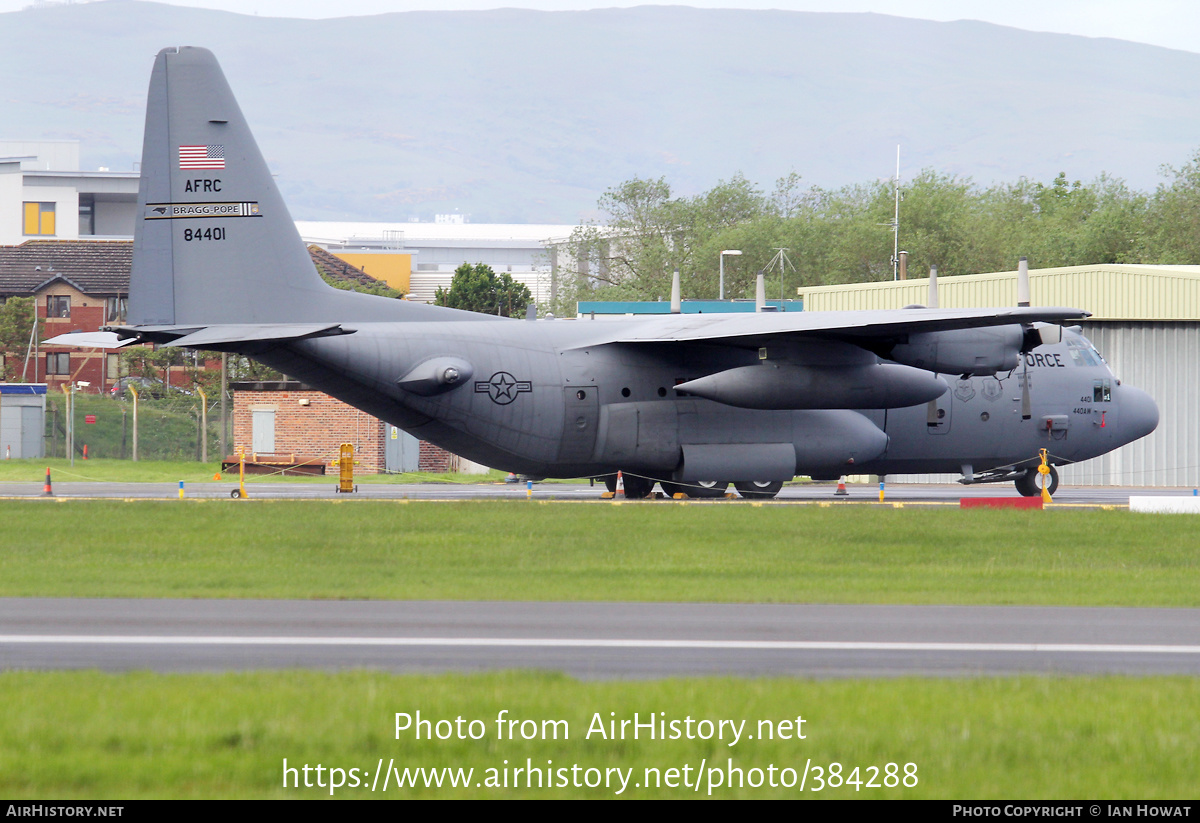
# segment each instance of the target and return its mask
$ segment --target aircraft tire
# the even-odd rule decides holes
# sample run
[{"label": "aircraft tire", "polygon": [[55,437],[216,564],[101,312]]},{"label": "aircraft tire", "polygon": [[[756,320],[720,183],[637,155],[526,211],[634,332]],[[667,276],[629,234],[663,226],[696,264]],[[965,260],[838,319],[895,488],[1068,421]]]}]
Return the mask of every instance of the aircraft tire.
[{"label": "aircraft tire", "polygon": [[698,481],[684,485],[682,490],[691,497],[696,498],[721,498],[725,496],[727,489],[729,485],[729,481]]},{"label": "aircraft tire", "polygon": [[625,497],[629,499],[644,499],[652,493],[656,480],[625,474],[623,477],[623,482]]},{"label": "aircraft tire", "polygon": [[[1017,478],[1014,482],[1017,489],[1021,495],[1028,497],[1040,496],[1042,489],[1042,475],[1035,467],[1028,470],[1024,476]],[[1051,495],[1055,494],[1059,485],[1059,476],[1055,466],[1049,466],[1049,491]]]},{"label": "aircraft tire", "polygon": [[735,483],[735,487],[741,496],[750,499],[767,499],[774,498],[782,488],[783,481],[747,481]]},{"label": "aircraft tire", "polygon": [[616,473],[612,473],[601,478],[606,488],[609,493],[615,493],[617,488],[617,478]]}]

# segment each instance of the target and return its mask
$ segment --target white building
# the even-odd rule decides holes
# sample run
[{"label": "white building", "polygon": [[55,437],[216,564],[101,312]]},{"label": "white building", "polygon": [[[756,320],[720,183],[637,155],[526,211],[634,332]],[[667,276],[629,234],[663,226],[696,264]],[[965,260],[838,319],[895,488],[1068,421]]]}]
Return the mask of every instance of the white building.
[{"label": "white building", "polygon": [[[453,273],[462,263],[483,263],[527,286],[538,303],[552,302],[557,264],[555,246],[568,239],[574,225],[471,224],[457,215],[441,215],[435,223],[331,222],[297,221],[298,230],[307,243],[319,245],[344,257],[343,252],[405,256],[404,264],[371,266],[382,271],[369,271],[417,300],[431,302],[438,287],[449,288]],[[139,172],[84,171],[79,168],[80,144],[75,140],[0,141],[0,246],[20,244],[28,240],[132,239],[137,210]]]},{"label": "white building", "polygon": [[71,140],[49,141],[0,140],[0,245],[15,245],[30,239],[131,239],[133,232],[139,177],[139,172],[83,171],[79,169],[79,142]]},{"label": "white building", "polygon": [[464,263],[489,265],[497,274],[506,273],[529,288],[536,303],[548,303],[552,301],[557,264],[554,246],[568,239],[575,226],[550,224],[477,224],[454,221],[427,223],[331,222],[295,221],[300,233],[307,243],[319,245],[340,255],[344,251],[372,251],[411,254],[411,275],[407,292],[412,300],[431,302],[438,287],[448,289],[455,270]]}]

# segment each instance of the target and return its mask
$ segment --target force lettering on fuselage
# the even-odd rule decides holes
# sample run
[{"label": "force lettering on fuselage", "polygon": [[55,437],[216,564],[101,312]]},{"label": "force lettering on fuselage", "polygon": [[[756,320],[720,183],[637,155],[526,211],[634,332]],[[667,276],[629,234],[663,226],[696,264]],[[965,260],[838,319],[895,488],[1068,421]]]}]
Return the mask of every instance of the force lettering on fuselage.
[{"label": "force lettering on fuselage", "polygon": [[221,192],[221,179],[189,179],[185,181],[185,192]]},{"label": "force lettering on fuselage", "polygon": [[1026,364],[1031,367],[1040,367],[1065,368],[1066,364],[1062,360],[1061,355],[1057,353],[1048,354],[1036,353],[1025,353],[1024,355]]}]

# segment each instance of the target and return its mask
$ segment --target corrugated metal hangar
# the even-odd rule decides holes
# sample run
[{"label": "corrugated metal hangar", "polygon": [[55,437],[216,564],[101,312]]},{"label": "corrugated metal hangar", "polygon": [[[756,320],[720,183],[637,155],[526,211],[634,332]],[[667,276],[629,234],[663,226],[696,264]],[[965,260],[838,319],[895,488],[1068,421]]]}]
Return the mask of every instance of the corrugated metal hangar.
[{"label": "corrugated metal hangar", "polygon": [[[1076,307],[1094,315],[1080,326],[1109,364],[1116,377],[1148,392],[1159,405],[1160,423],[1154,434],[1102,457],[1060,470],[1063,483],[1077,485],[1200,486],[1200,266],[1151,266],[1110,264],[1030,270],[1032,305]],[[895,282],[859,284],[799,289],[806,311],[873,309],[893,309],[915,304],[929,305],[929,277]],[[944,309],[1017,305],[1017,275],[1017,271],[938,278],[938,305]],[[912,476],[888,480],[950,480],[952,476]]]}]

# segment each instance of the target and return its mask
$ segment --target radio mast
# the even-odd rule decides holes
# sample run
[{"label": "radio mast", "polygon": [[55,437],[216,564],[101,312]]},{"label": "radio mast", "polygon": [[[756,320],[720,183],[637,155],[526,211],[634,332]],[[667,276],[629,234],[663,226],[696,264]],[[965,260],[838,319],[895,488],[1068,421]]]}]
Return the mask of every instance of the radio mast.
[{"label": "radio mast", "polygon": [[898,251],[899,214],[900,192],[900,145],[897,145],[896,158],[896,171],[894,179],[894,214],[892,225],[894,240],[894,245],[892,258],[893,272],[893,281],[898,280]]}]

